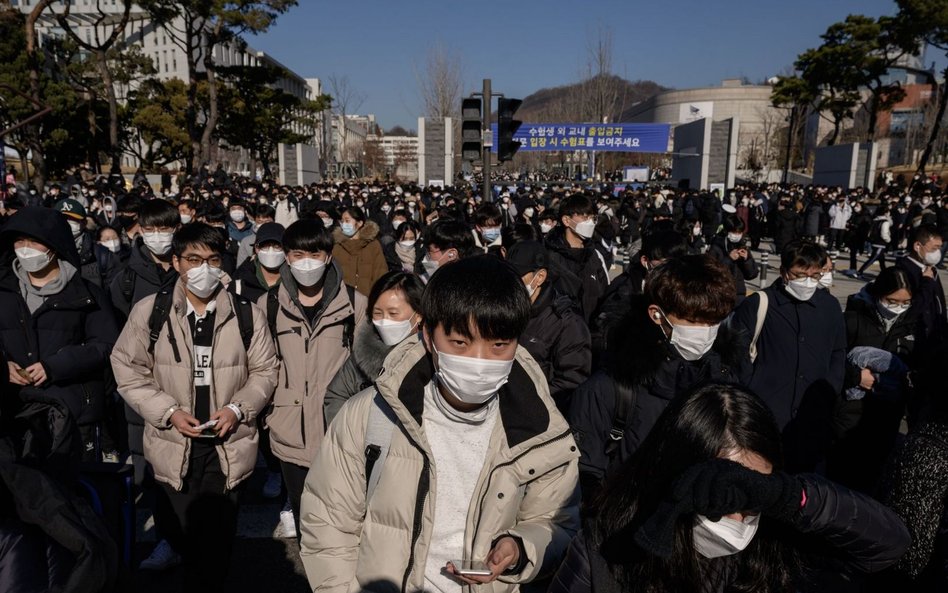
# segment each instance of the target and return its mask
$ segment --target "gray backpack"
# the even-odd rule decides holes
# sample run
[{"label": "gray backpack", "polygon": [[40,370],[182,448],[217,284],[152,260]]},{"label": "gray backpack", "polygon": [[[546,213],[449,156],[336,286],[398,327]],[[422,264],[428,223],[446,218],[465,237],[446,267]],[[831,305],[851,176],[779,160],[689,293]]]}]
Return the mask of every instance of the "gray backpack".
[{"label": "gray backpack", "polygon": [[381,471],[389,451],[392,437],[397,421],[394,411],[380,393],[376,390],[369,413],[365,437],[366,479],[366,503],[367,505],[377,486],[381,475]]}]

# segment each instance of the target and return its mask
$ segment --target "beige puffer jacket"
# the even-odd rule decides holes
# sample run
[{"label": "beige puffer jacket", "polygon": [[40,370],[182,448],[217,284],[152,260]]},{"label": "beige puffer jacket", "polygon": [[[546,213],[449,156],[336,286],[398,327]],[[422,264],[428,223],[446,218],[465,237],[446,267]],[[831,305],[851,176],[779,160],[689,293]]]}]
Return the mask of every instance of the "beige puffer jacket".
[{"label": "beige puffer jacket", "polygon": [[[193,414],[193,342],[188,321],[184,281],[180,280],[174,285],[173,308],[156,341],[153,355],[148,353],[149,339],[149,322],[155,297],[149,297],[136,304],[112,352],[111,361],[119,392],[128,404],[145,420],[144,447],[145,458],[152,464],[156,479],[180,490],[188,468],[191,439],[182,435],[167,422],[176,407]],[[211,398],[212,412],[233,402],[243,411],[243,420],[222,446],[217,447],[221,467],[227,479],[227,488],[231,490],[252,473],[256,462],[258,439],[255,418],[268,402],[276,384],[279,367],[263,311],[253,306],[253,335],[248,352],[244,349],[231,296],[222,289],[217,295],[212,359],[213,383]],[[168,335],[169,325],[173,330],[181,361],[177,362]]]},{"label": "beige puffer jacket", "polygon": [[[272,452],[281,460],[304,467],[309,467],[325,434],[324,399],[327,387],[349,356],[352,347],[344,344],[346,323],[352,324],[354,330],[365,318],[366,298],[357,292],[353,292],[354,302],[350,302],[349,291],[341,284],[342,272],[334,261],[326,272],[325,291],[333,290],[329,303],[311,327],[297,300],[297,285],[287,265],[283,267],[277,295],[279,307],[276,318],[275,336],[278,355],[283,359],[272,406],[266,421],[269,428]],[[268,294],[263,294],[257,303],[266,310]]]},{"label": "beige puffer jacket", "polygon": [[[431,465],[433,457],[421,424],[425,388],[435,372],[423,343],[409,341],[392,350],[376,386],[397,416],[401,429],[396,429],[373,497],[366,508],[366,428],[376,389],[367,390],[352,398],[335,418],[308,474],[302,499],[301,520],[301,556],[312,590],[336,593],[356,593],[370,583],[409,592],[421,590],[433,526],[436,473]],[[519,575],[506,576],[477,590],[504,593],[518,591],[519,585],[550,574],[557,568],[579,523],[578,452],[569,428],[550,398],[546,381],[537,364],[522,347],[518,349],[509,381],[500,391],[500,413],[467,517],[465,557],[485,559],[496,539],[507,534],[521,538],[528,561]]]}]

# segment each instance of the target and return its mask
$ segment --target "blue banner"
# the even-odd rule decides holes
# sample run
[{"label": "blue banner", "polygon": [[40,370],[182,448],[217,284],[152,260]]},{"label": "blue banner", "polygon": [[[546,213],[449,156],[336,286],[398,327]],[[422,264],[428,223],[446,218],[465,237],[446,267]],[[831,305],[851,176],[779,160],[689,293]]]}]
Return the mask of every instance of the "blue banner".
[{"label": "blue banner", "polygon": [[[577,151],[649,152],[662,153],[668,152],[670,124],[630,124],[626,123],[604,124],[523,123],[514,136],[514,140],[521,143],[520,151]],[[491,151],[497,153],[497,125],[493,124],[494,143]]]}]

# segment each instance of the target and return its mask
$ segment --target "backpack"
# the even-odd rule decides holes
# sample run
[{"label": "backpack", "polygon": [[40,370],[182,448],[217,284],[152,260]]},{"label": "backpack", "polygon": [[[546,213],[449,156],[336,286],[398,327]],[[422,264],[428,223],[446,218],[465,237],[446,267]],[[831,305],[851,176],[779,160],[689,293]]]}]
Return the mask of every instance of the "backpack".
[{"label": "backpack", "polygon": [[134,294],[135,283],[137,275],[131,267],[127,266],[123,270],[120,279],[120,290],[124,300],[131,307]]},{"label": "backpack", "polygon": [[[275,287],[267,292],[267,301],[266,310],[268,327],[271,335],[277,343],[277,352],[278,358],[282,360],[282,355],[279,348],[279,342],[276,337],[277,335],[277,318],[280,306],[278,296],[278,287]],[[354,337],[355,318],[354,314],[349,316],[343,321],[344,325],[343,332],[343,347],[351,351]],[[345,283],[344,285],[347,291],[350,304],[354,306],[355,300],[355,288]]]},{"label": "backpack", "polygon": [[888,221],[880,218],[872,221],[871,229],[869,235],[869,242],[874,245],[885,245],[886,243],[882,235],[882,227]]},{"label": "backpack", "polygon": [[616,405],[611,428],[609,434],[609,441],[606,446],[605,453],[611,465],[616,460],[625,431],[632,419],[636,401],[636,393],[632,387],[616,382],[613,378],[613,383],[616,401]]},{"label": "backpack", "polygon": [[371,498],[377,486],[381,475],[381,471],[389,451],[392,437],[397,421],[394,411],[384,399],[380,392],[376,390],[369,413],[365,439],[365,454],[366,464],[365,468],[366,482],[366,505]]},{"label": "backpack", "polygon": [[[173,294],[171,289],[162,289],[156,295],[148,322],[149,332],[149,340],[148,353],[153,356],[155,345],[159,338],[162,325],[168,324],[168,339],[173,351],[176,363],[182,362],[176,339],[172,330],[170,314],[173,300]],[[254,333],[253,327],[252,304],[245,298],[231,294],[232,304],[237,318],[240,336],[245,350],[249,351],[250,344]]]}]

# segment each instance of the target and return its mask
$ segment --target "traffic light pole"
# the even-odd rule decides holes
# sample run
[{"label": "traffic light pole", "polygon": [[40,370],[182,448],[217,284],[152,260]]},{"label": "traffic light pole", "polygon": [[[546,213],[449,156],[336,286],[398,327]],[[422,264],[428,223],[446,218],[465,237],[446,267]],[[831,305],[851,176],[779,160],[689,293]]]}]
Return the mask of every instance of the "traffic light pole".
[{"label": "traffic light pole", "polygon": [[[487,138],[487,134],[491,134],[491,128],[492,112],[491,108],[492,102],[491,79],[483,79],[482,98],[483,98],[482,119],[482,138]],[[485,144],[482,149],[483,178],[482,201],[486,203],[493,202],[491,186],[491,147]],[[491,136],[491,146],[495,140]]]}]

